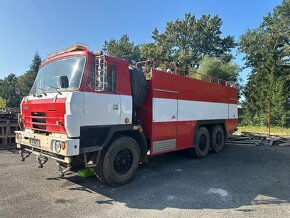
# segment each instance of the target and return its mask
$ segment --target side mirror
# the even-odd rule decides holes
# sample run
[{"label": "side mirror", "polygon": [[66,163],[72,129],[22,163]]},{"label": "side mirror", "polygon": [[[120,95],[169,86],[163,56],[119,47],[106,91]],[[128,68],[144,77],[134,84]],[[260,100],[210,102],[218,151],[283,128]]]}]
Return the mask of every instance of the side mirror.
[{"label": "side mirror", "polygon": [[60,76],[59,79],[59,83],[61,88],[68,88],[69,87],[69,83],[68,78],[67,76]]}]

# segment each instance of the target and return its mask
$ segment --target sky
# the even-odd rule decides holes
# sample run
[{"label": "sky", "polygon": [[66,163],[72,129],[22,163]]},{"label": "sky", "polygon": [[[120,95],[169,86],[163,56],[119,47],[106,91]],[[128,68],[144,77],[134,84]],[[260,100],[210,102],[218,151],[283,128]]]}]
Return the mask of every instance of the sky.
[{"label": "sky", "polygon": [[[167,22],[179,19],[183,19],[185,13],[190,13],[198,18],[202,15],[218,15],[223,21],[222,29],[223,36],[232,35],[237,40],[246,30],[255,28],[262,22],[263,16],[272,11],[275,6],[281,4],[282,0],[157,0],[121,0],[107,0],[103,1],[93,0],[19,0],[0,0],[0,80],[12,72],[18,76],[28,70],[35,52],[39,53],[42,59],[46,59],[48,54],[60,49],[68,47],[75,43],[81,43],[87,45],[90,50],[101,50],[105,40],[118,39],[124,34],[128,34],[130,40],[138,44],[152,42],[151,34],[154,28],[157,27],[159,31],[163,31]],[[238,54],[235,49],[232,54],[237,58],[233,61],[243,67],[242,54]],[[246,69],[241,72],[240,75],[245,81],[250,70]]]}]

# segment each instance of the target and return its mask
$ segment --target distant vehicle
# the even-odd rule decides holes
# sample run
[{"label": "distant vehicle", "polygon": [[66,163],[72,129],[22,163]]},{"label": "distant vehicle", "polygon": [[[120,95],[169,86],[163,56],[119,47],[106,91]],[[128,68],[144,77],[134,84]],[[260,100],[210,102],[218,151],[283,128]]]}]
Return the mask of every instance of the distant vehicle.
[{"label": "distant vehicle", "polygon": [[113,186],[117,186],[128,183],[133,177],[140,163],[148,163],[148,157],[178,150],[187,149],[197,158],[205,158],[210,150],[217,153],[223,150],[227,136],[236,130],[238,120],[237,107],[237,90],[231,83],[201,74],[199,80],[178,75],[176,68],[166,69],[157,68],[158,62],[148,61],[140,63],[135,67],[129,67],[128,62],[118,58],[104,55],[100,52],[90,52],[85,46],[77,45],[63,51],[50,56],[41,66],[33,86],[29,95],[22,100],[19,121],[23,129],[16,132],[16,141],[23,161],[32,153],[37,156],[39,167],[46,163],[49,158],[56,160],[61,177],[70,170],[75,170],[81,167],[94,167],[99,178]]}]

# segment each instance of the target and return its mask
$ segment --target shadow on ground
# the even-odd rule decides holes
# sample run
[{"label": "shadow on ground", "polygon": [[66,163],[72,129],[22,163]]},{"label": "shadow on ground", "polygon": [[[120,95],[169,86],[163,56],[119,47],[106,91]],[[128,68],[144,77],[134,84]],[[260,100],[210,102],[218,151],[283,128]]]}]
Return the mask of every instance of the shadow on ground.
[{"label": "shadow on ground", "polygon": [[290,202],[290,175],[289,171],[290,161],[290,148],[267,147],[239,146],[228,145],[222,154],[210,154],[207,158],[200,160],[192,159],[185,156],[180,152],[173,153],[151,158],[149,165],[140,169],[131,183],[121,187],[113,188],[99,181],[95,178],[81,178],[76,176],[72,176],[65,178],[77,185],[68,188],[75,195],[77,191],[87,192],[89,194],[100,194],[108,198],[108,200],[97,200],[95,204],[112,204],[117,201],[123,203],[129,208],[152,209],[162,210],[168,207],[186,209],[199,209],[206,208],[210,209],[237,208],[248,205],[257,204],[280,204]]}]

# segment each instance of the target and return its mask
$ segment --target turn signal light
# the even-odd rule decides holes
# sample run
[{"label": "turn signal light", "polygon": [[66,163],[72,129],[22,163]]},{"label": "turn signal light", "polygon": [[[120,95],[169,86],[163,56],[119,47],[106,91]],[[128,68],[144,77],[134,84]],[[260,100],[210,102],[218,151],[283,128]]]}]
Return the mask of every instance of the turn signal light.
[{"label": "turn signal light", "polygon": [[61,146],[62,150],[65,150],[66,146],[67,145],[63,142],[62,141]]}]

